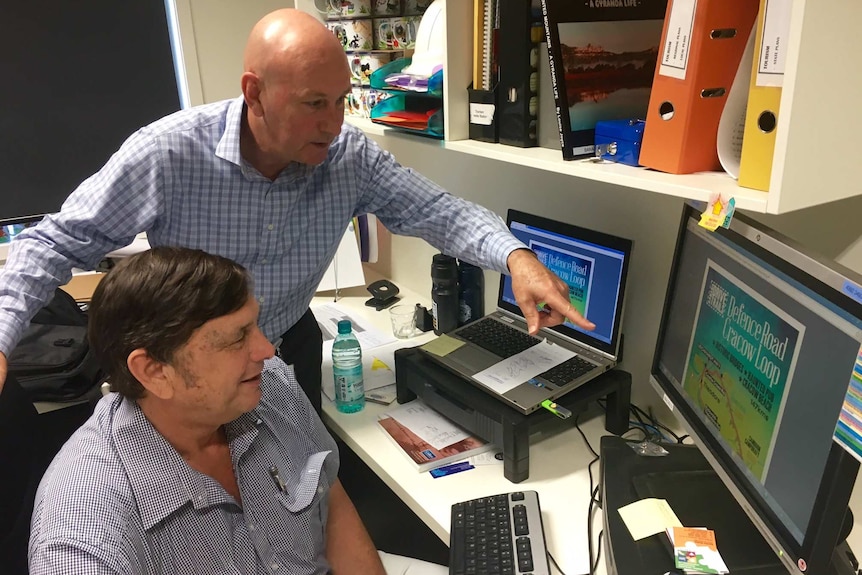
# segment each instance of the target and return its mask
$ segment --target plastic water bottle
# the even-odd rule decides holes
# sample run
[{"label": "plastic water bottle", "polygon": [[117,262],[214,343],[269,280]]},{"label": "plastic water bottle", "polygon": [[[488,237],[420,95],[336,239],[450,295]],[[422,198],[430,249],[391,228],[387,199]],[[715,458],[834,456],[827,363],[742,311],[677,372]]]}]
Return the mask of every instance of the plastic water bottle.
[{"label": "plastic water bottle", "polygon": [[352,331],[352,323],[348,320],[339,320],[338,325],[338,334],[333,343],[332,356],[336,406],[339,411],[345,413],[354,413],[363,409],[365,401],[362,361],[362,353],[359,341]]}]

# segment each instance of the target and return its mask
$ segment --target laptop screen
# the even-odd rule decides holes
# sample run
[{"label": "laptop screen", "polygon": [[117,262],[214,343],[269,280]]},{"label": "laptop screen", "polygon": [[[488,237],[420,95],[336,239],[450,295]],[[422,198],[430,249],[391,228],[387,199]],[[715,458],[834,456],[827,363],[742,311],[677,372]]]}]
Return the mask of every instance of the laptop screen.
[{"label": "laptop screen", "polygon": [[[569,287],[569,298],[572,306],[597,326],[593,332],[585,331],[568,321],[552,329],[558,333],[615,356],[617,352],[626,277],[632,246],[630,240],[509,209],[507,223],[512,233],[535,252],[540,261],[561,278]],[[503,275],[498,296],[498,307],[524,317],[513,295],[511,277]]]}]

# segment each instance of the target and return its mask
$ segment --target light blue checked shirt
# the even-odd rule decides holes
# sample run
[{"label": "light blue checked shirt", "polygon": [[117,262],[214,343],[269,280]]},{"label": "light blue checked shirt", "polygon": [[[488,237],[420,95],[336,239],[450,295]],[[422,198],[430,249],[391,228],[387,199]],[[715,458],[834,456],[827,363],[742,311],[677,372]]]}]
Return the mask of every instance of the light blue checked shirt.
[{"label": "light blue checked shirt", "polygon": [[83,182],[69,197],[59,213],[19,235],[13,243],[6,266],[0,273],[0,350],[8,355],[29,321],[56,286],[69,280],[71,268],[93,269],[108,252],[131,243],[136,234],[146,230],[151,245],[176,245],[197,248],[234,259],[254,274],[262,331],[273,341],[297,321],[306,310],[352,216],[373,212],[393,233],[422,237],[442,252],[506,274],[506,259],[513,249],[526,247],[509,233],[503,220],[488,210],[451,195],[413,170],[404,167],[356,128],[346,124],[331,146],[326,161],[318,166],[291,164],[272,182],[241,158],[239,141],[244,102],[239,98],[179,111],[134,133],[100,171]]},{"label": "light blue checked shirt", "polygon": [[[338,449],[294,379],[292,369],[275,357],[266,362],[261,384],[262,398],[257,408],[225,426],[242,501],[242,507],[213,479],[192,469],[175,449],[151,426],[136,403],[113,393],[100,400],[93,415],[61,449],[44,476],[37,493],[32,524],[29,555],[31,575],[76,574],[245,574],[262,573],[303,575],[327,573],[324,536],[328,514],[329,489],[338,476]],[[287,488],[279,491],[268,470],[276,466]]]}]

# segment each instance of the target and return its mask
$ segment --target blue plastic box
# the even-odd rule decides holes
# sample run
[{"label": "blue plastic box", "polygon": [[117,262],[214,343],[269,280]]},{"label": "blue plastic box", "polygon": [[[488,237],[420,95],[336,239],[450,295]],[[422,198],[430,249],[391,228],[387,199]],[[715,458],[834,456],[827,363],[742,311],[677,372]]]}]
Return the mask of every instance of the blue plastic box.
[{"label": "blue plastic box", "polygon": [[596,156],[604,160],[635,166],[639,166],[639,158],[645,122],[641,120],[613,120],[597,122],[595,128],[595,136]]}]

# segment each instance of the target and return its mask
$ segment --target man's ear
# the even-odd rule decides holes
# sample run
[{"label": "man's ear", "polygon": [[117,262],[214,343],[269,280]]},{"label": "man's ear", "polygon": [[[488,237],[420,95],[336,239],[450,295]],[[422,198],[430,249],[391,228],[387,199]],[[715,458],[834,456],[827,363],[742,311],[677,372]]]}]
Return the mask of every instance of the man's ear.
[{"label": "man's ear", "polygon": [[241,87],[247,107],[252,114],[259,117],[263,116],[263,108],[260,101],[261,87],[261,81],[257,74],[250,72],[244,72],[241,77]]},{"label": "man's ear", "polygon": [[139,348],[132,351],[127,358],[127,366],[130,372],[145,389],[149,395],[150,394],[161,399],[170,399],[173,395],[173,388],[168,373],[172,368],[168,365],[154,359],[143,349]]}]

